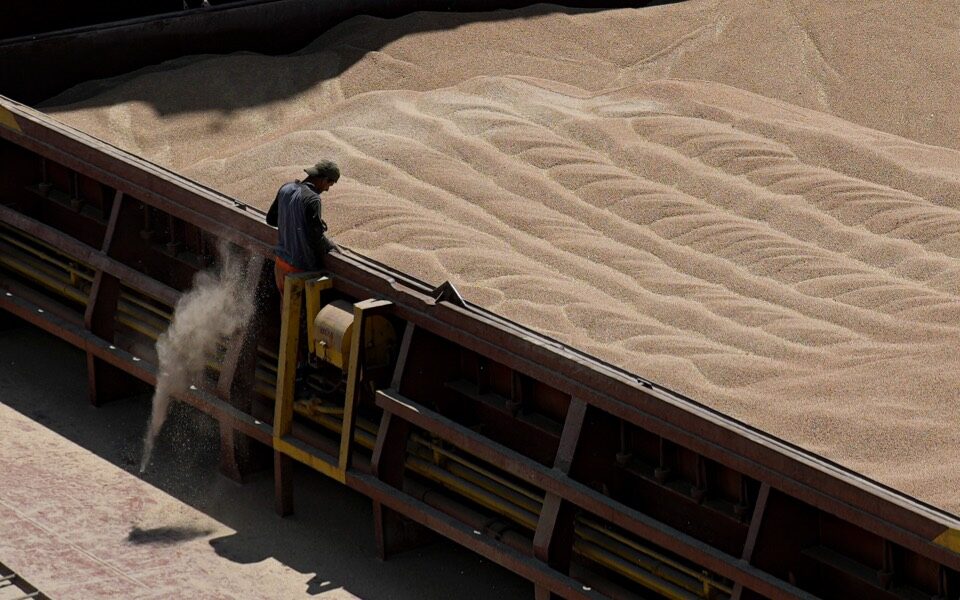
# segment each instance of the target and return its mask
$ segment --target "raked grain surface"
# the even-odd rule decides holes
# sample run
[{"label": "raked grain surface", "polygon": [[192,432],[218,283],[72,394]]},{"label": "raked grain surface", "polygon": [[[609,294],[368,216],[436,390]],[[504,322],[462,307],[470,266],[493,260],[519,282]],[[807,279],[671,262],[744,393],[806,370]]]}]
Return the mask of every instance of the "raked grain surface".
[{"label": "raked grain surface", "polygon": [[278,185],[321,156],[337,159],[345,176],[324,198],[324,215],[337,242],[434,283],[452,279],[468,299],[956,514],[960,509],[960,260],[960,124],[956,114],[960,76],[953,60],[960,54],[960,6],[957,2],[695,1],[656,8],[577,12],[546,6],[484,16],[419,13],[395,20],[355,17],[325,34],[301,52],[280,58],[246,54],[195,57],[69,91],[46,107],[61,120],[265,209]]}]

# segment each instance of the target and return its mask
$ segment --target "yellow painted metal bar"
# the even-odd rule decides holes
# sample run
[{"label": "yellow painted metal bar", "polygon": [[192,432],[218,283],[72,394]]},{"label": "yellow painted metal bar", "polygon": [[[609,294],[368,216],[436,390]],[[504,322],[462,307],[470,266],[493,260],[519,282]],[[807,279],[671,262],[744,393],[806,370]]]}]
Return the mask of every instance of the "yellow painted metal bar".
[{"label": "yellow painted metal bar", "polygon": [[955,529],[947,528],[941,534],[934,538],[933,542],[954,552],[960,554],[960,531]]},{"label": "yellow painted metal bar", "polygon": [[[708,581],[711,586],[727,593],[732,593],[732,589],[714,580],[705,577],[702,573],[688,567],[662,554],[641,545],[627,537],[606,528],[591,519],[582,516],[577,519],[583,526],[628,547],[634,551],[644,555],[654,560],[661,562],[690,577],[702,581]],[[588,538],[589,534],[580,532],[580,535]]]},{"label": "yellow painted metal bar", "polygon": [[14,115],[7,109],[1,106],[0,107],[0,126],[19,132],[23,131],[22,130]]},{"label": "yellow painted metal bar", "polygon": [[24,276],[54,291],[71,300],[84,304],[88,301],[87,294],[72,286],[66,281],[61,280],[55,275],[51,274],[44,269],[40,267],[35,268],[21,261],[0,254],[0,264],[12,269],[20,273]]},{"label": "yellow painted metal bar", "polygon": [[345,483],[345,474],[335,465],[317,455],[307,451],[300,447],[291,443],[285,439],[274,437],[273,441],[274,449],[312,468],[321,473],[342,483]]},{"label": "yellow painted metal bar", "polygon": [[306,404],[301,401],[294,402],[294,409],[296,413],[308,417],[312,415],[316,415],[323,414],[341,416],[344,411],[343,406],[323,405],[319,406]]},{"label": "yellow painted metal bar", "polygon": [[464,481],[430,462],[416,456],[407,456],[405,463],[406,468],[420,475],[428,478],[449,488],[481,505],[489,508],[495,512],[502,514],[531,531],[535,530],[537,522],[537,515],[516,506],[480,487]]},{"label": "yellow painted metal bar", "polygon": [[576,537],[587,542],[595,545],[618,557],[626,562],[691,593],[699,595],[706,589],[714,589],[728,594],[732,593],[732,589],[706,577],[702,574],[687,568],[664,556],[656,558],[645,552],[636,550],[633,545],[624,543],[622,538],[610,536],[611,532],[605,529],[588,529],[580,525],[576,530]]},{"label": "yellow painted metal bar", "polygon": [[275,442],[289,434],[292,427],[294,391],[300,331],[300,324],[305,281],[315,275],[300,273],[286,276],[282,301],[280,341],[280,351],[278,363],[278,372],[275,402],[274,428],[273,433]]},{"label": "yellow painted metal bar", "polygon": [[322,307],[321,296],[322,292],[333,287],[333,280],[329,277],[325,277],[314,278],[305,282],[306,321],[307,327],[307,346],[312,354],[315,350],[315,333],[313,324],[317,315]]},{"label": "yellow painted metal bar", "polygon": [[344,409],[343,424],[339,454],[339,467],[344,474],[349,467],[350,462],[354,417],[359,399],[359,390],[362,360],[365,339],[366,317],[392,304],[388,301],[382,300],[365,300],[354,304],[354,321],[349,365],[347,373],[347,383]]},{"label": "yellow painted metal bar", "polygon": [[158,307],[143,299],[127,292],[121,292],[120,298],[128,302],[154,314],[157,317],[167,322],[171,321],[173,316],[172,309],[168,311]]},{"label": "yellow painted metal bar", "polygon": [[142,309],[137,305],[128,302],[121,298],[121,301],[117,303],[117,320],[121,320],[121,315],[136,319],[143,325],[156,332],[152,337],[155,339],[170,326],[170,321],[165,321]]},{"label": "yellow painted metal bar", "polygon": [[345,472],[349,466],[351,442],[355,407],[359,398],[359,383],[361,372],[363,341],[365,333],[364,309],[358,304],[354,304],[354,320],[349,363],[347,374],[347,382],[339,457],[339,467]]},{"label": "yellow painted metal bar", "polygon": [[465,466],[457,462],[450,462],[444,467],[448,472],[464,480],[503,498],[513,505],[538,515],[542,508],[542,502],[533,501],[525,496],[516,493],[510,488],[505,486],[501,483],[481,474],[472,467]]},{"label": "yellow painted metal bar", "polygon": [[[311,420],[332,432],[338,434],[342,433],[342,420],[332,416],[319,414],[311,416]],[[357,425],[355,432],[355,443],[369,451],[372,451],[375,445],[376,439],[375,433],[370,433],[358,425],[362,420]]]}]

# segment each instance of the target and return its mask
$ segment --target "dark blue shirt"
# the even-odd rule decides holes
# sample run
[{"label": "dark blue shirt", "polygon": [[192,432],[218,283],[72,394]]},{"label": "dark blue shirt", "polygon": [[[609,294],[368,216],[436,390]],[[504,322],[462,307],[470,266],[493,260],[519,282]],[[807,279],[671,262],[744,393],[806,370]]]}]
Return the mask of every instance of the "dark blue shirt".
[{"label": "dark blue shirt", "polygon": [[267,214],[267,223],[278,228],[278,243],[274,250],[277,256],[294,267],[307,271],[317,270],[320,266],[319,258],[328,248],[328,243],[323,234],[327,227],[321,218],[321,207],[320,196],[312,185],[298,181],[284,184],[279,190],[276,197]]}]

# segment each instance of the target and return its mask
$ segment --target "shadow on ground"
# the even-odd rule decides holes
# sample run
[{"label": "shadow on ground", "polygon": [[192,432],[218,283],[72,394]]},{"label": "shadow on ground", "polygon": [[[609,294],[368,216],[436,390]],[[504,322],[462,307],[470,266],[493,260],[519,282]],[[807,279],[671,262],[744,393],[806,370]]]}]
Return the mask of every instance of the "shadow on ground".
[{"label": "shadow on ground", "polygon": [[140,545],[147,544],[170,545],[209,535],[214,532],[212,529],[189,527],[182,526],[160,527],[143,529],[135,526],[131,530],[127,538],[129,542]]}]

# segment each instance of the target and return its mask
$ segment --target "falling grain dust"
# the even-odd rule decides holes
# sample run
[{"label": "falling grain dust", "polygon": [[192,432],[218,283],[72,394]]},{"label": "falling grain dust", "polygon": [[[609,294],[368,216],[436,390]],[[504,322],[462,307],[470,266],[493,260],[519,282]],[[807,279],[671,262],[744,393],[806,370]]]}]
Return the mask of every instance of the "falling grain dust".
[{"label": "falling grain dust", "polygon": [[253,310],[253,296],[247,292],[245,269],[241,259],[222,243],[218,249],[221,260],[217,270],[197,272],[193,282],[193,287],[180,298],[175,308],[171,325],[159,338],[156,345],[159,363],[159,372],[153,398],[150,422],[144,441],[144,451],[139,473],[144,473],[149,463],[156,439],[165,420],[171,399],[185,390],[202,372],[209,356],[215,351],[218,341],[241,330],[251,317]]}]

